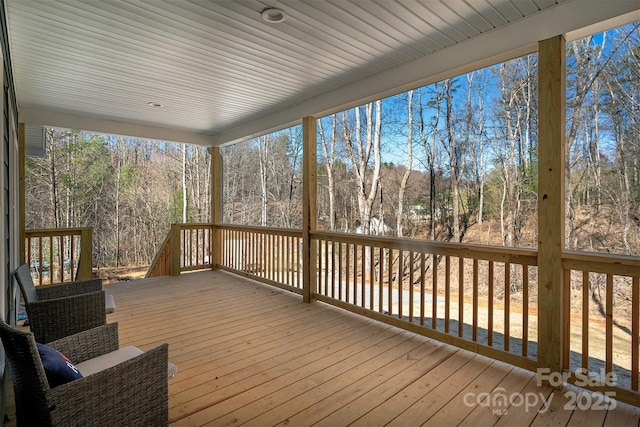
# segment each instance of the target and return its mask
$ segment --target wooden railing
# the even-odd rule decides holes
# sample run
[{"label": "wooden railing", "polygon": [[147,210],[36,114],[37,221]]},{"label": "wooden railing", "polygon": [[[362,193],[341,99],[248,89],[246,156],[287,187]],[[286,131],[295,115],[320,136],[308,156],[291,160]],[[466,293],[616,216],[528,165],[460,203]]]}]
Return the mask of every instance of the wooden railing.
[{"label": "wooden railing", "polygon": [[[311,293],[312,298],[359,314],[534,371],[538,368],[538,343],[550,333],[538,327],[538,313],[546,309],[538,299],[538,255],[536,250],[435,242],[410,239],[314,231],[310,233],[313,278]],[[561,254],[565,280],[563,302],[563,364],[568,381],[615,397],[622,401],[640,406],[639,380],[640,346],[640,258],[566,251]],[[180,264],[179,272],[199,268],[220,268],[303,295],[303,275],[302,230],[218,224],[175,225],[165,245],[164,265]],[[219,239],[219,255],[208,251],[212,246],[213,235]],[[219,262],[210,263],[207,253]],[[596,379],[585,382],[585,374]],[[171,257],[171,247],[178,257]]]},{"label": "wooden railing", "polygon": [[640,407],[639,382],[640,286],[640,258],[627,256],[566,251],[562,257],[563,267],[565,272],[564,339],[565,345],[563,349],[564,364],[572,375],[570,381],[579,383],[584,387],[585,380],[575,375],[576,371],[591,373],[593,386],[587,384],[586,387],[603,392],[611,392],[619,399]]},{"label": "wooden railing", "polygon": [[262,281],[298,293],[302,292],[302,230],[226,225],[216,225],[221,235],[221,261],[220,268],[226,270]]},{"label": "wooden railing", "polygon": [[54,284],[88,279],[92,278],[92,229],[87,227],[69,228],[25,230],[25,262],[29,265],[36,285]]},{"label": "wooden railing", "polygon": [[509,249],[475,245],[461,245],[400,238],[378,237],[325,232],[314,232],[310,234],[316,245],[318,280],[315,298],[319,300],[501,360],[529,369],[535,369],[537,358],[537,267],[537,254],[534,250]]},{"label": "wooden railing", "polygon": [[171,245],[170,245],[173,229],[170,229],[160,247],[145,276],[147,278],[171,275]]},{"label": "wooden railing", "polygon": [[213,224],[172,224],[171,228],[152,263],[145,277],[152,277],[168,275],[178,275],[182,272],[213,268],[211,259],[213,240]]}]

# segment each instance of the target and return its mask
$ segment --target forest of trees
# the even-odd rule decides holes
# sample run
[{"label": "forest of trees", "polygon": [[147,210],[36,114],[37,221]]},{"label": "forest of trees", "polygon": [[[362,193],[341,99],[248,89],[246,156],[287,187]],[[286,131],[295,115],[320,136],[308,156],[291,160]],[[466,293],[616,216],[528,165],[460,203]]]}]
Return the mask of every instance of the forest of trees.
[{"label": "forest of trees", "polygon": [[[532,54],[318,119],[318,226],[323,229],[450,241],[536,248],[537,187],[537,55]],[[47,131],[47,158],[28,158],[26,181],[27,228],[89,226],[94,228],[94,258],[100,266],[147,265],[173,222],[209,222],[210,158],[207,148],[118,137],[99,136],[75,131],[51,129]],[[567,189],[566,244],[571,249],[640,255],[640,23],[635,23],[567,44]],[[223,166],[223,222],[291,228],[301,227],[302,187],[302,130],[299,126],[222,148]]]},{"label": "forest of trees", "polygon": [[[369,223],[385,221],[388,235],[536,248],[537,180],[537,55],[532,54],[319,119],[318,124],[318,210],[319,228],[355,232],[358,222],[365,233],[382,231]],[[567,248],[640,255],[640,156],[639,121],[640,80],[638,60],[640,37],[637,23],[567,44]],[[300,226],[300,216],[295,207],[301,205],[300,184],[301,137],[299,127],[224,148],[225,172],[225,222],[285,227]]]},{"label": "forest of trees", "polygon": [[46,129],[46,158],[28,158],[26,168],[26,229],[88,226],[93,228],[94,263],[99,266],[148,265],[168,231],[171,223],[209,221],[210,209],[210,157],[207,148],[127,138],[96,135],[62,129]]}]

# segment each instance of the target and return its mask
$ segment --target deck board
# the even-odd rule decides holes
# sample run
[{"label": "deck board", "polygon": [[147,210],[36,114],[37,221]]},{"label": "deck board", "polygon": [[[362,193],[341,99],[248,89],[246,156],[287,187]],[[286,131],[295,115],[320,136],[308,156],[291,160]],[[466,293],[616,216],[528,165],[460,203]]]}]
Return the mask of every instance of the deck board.
[{"label": "deck board", "polygon": [[[305,304],[298,295],[223,272],[206,271],[186,274],[176,277],[163,277],[111,284],[105,289],[115,297],[118,311],[108,316],[108,322],[119,322],[120,346],[135,345],[146,350],[164,342],[169,343],[169,359],[178,366],[178,376],[169,382],[169,417],[172,426],[229,425],[264,426],[320,426],[519,425],[584,425],[588,426],[639,425],[640,409],[621,404],[613,411],[564,411],[564,390],[538,386],[533,373],[320,303]],[[542,398],[527,412],[523,406],[487,406],[465,404],[464,395],[538,393]],[[552,397],[549,412],[537,414],[544,400]],[[15,425],[13,402],[8,401],[9,426]]]}]

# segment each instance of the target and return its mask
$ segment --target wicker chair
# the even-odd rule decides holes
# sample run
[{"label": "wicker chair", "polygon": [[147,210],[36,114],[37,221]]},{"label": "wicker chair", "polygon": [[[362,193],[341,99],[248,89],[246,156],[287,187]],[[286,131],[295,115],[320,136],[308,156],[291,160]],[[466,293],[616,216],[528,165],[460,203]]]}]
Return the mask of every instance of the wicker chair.
[{"label": "wicker chair", "polygon": [[[160,426],[168,424],[168,344],[163,344],[138,356],[80,379],[50,389],[33,334],[17,330],[0,320],[0,335],[9,363],[15,393],[17,425],[44,425],[48,426],[69,425]],[[117,350],[119,346],[117,323],[111,323],[46,344],[61,352],[74,362],[82,362]]]},{"label": "wicker chair", "polygon": [[46,343],[75,333],[106,324],[106,301],[113,297],[107,298],[102,288],[102,283],[100,279],[73,282],[57,285],[35,287],[27,264],[23,264],[14,273],[22,292],[31,330],[34,334],[37,342]]}]

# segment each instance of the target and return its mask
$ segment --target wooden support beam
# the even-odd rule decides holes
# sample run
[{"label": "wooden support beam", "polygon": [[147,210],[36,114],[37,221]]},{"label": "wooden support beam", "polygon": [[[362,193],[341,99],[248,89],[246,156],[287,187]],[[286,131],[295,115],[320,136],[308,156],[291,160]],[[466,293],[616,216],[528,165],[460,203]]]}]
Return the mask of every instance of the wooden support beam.
[{"label": "wooden support beam", "polygon": [[315,246],[311,240],[310,233],[316,229],[316,205],[317,183],[317,144],[316,117],[305,117],[303,120],[303,191],[303,223],[302,227],[303,237],[303,247],[302,251],[303,263],[303,300],[311,303],[313,295],[316,291],[317,280],[316,279],[316,253]]},{"label": "wooden support beam", "polygon": [[213,231],[212,250],[210,255],[212,264],[212,269],[218,269],[222,261],[222,249],[221,232],[215,225],[221,223],[222,217],[223,199],[222,188],[223,170],[222,159],[220,151],[220,147],[211,147],[211,204],[210,220],[213,224]]},{"label": "wooden support beam", "polygon": [[170,251],[170,274],[173,276],[180,276],[180,258],[182,254],[181,245],[181,228],[180,224],[171,224]]},{"label": "wooden support beam", "polygon": [[539,183],[538,200],[538,284],[539,288],[538,341],[538,366],[548,368],[553,372],[561,372],[565,367],[562,359],[564,340],[563,316],[564,302],[564,275],[562,265],[562,254],[565,244],[565,158],[566,154],[565,131],[565,98],[566,62],[565,58],[566,42],[564,36],[557,36],[539,42],[538,71],[539,86],[538,91],[539,102],[538,121],[539,149],[538,179]]},{"label": "wooden support beam", "polygon": [[93,229],[90,227],[82,227],[80,233],[81,248],[79,266],[78,264],[77,280],[90,280],[93,276],[92,268],[93,266],[93,252],[92,235]]}]

